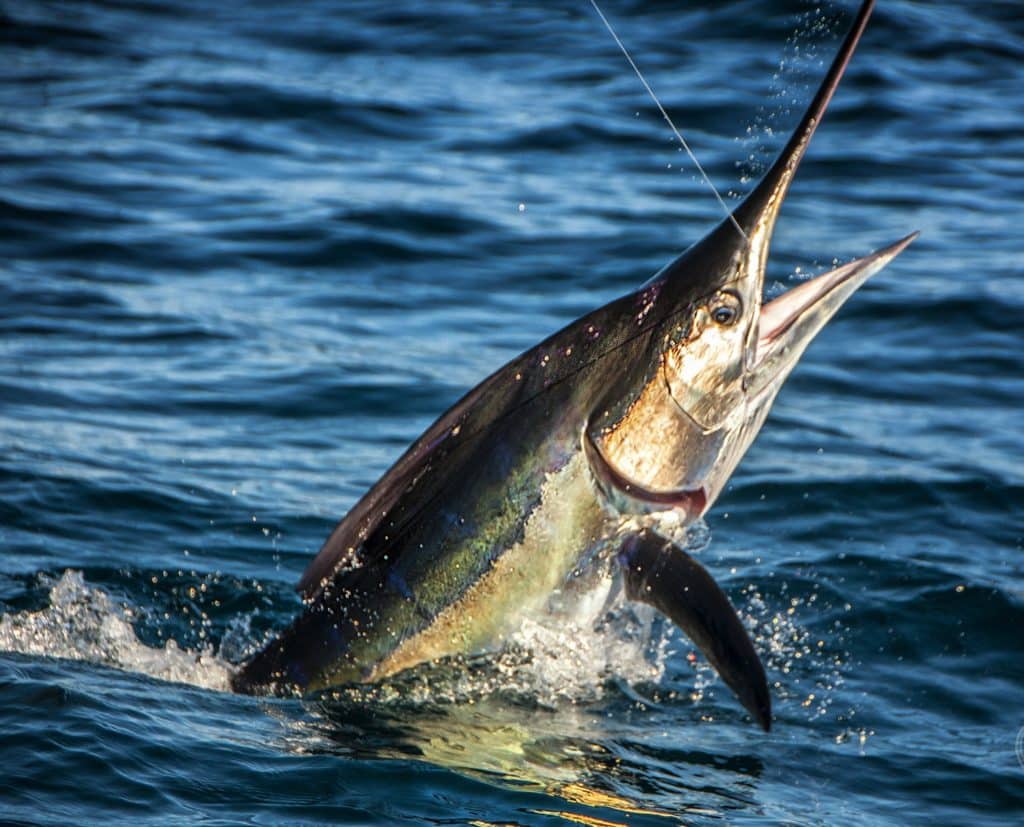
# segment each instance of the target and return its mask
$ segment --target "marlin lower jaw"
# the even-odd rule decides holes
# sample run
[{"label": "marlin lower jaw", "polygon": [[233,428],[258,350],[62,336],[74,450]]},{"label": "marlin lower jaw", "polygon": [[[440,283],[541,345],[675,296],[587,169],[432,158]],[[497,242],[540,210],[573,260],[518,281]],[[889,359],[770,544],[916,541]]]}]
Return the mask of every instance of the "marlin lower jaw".
[{"label": "marlin lower jaw", "polygon": [[755,399],[765,394],[774,395],[811,341],[843,304],[863,283],[887,264],[917,237],[917,232],[871,254],[843,265],[795,287],[761,307],[759,321],[759,330],[753,362],[748,376],[747,389],[750,398]]}]

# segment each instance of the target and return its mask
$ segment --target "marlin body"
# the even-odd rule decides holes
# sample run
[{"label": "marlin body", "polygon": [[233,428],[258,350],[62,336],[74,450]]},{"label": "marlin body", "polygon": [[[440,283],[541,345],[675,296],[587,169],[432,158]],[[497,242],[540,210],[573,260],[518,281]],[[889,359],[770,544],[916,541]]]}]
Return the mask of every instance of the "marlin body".
[{"label": "marlin body", "polygon": [[804,283],[765,305],[761,300],[770,235],[786,191],[868,20],[873,2],[866,2],[800,124],[772,168],[733,214],[637,290],[584,316],[503,367],[467,394],[427,430],[337,526],[298,584],[307,607],[291,626],[239,669],[232,683],[241,692],[305,693],[344,683],[381,680],[425,661],[495,648],[528,617],[549,610],[561,595],[610,575],[623,585],[628,598],[655,606],[687,633],[762,728],[770,727],[771,707],[765,672],[746,630],[728,599],[703,566],[672,541],[675,533],[707,512],[756,435],[779,389],[808,343],[856,288],[898,254],[914,236]]}]

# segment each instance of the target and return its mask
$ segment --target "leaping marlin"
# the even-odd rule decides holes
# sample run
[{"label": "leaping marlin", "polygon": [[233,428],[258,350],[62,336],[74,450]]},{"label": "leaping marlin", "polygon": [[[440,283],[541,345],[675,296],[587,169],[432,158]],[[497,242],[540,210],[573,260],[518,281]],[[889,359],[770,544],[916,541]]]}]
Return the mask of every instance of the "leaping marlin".
[{"label": "leaping marlin", "polygon": [[779,389],[812,338],[856,289],[904,249],[917,234],[814,278],[762,305],[762,292],[769,244],[776,217],[795,172],[865,28],[873,3],[865,1],[822,84],[779,158],[733,214],[637,290],[587,314],[507,364],[474,388],[433,424],[339,523],[299,581],[306,608],[293,624],[236,671],[232,683],[237,692],[306,693],[345,683],[380,680],[428,660],[492,649],[529,617],[547,609],[553,596],[596,571],[617,573],[629,599],[651,604],[684,630],[763,729],[770,728],[771,704],[765,672],[747,632],[725,594],[702,565],[658,529],[667,523],[689,525],[709,509],[758,432]]}]

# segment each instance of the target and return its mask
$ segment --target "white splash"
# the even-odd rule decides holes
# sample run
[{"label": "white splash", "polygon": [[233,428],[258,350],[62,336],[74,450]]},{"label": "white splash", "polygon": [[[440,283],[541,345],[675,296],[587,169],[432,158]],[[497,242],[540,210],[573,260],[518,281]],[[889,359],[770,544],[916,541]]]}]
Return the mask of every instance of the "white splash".
[{"label": "white splash", "polygon": [[[446,667],[429,664],[383,684],[339,689],[335,696],[383,702],[399,700],[422,704],[471,702],[505,692],[527,696],[543,706],[558,707],[599,700],[610,685],[660,684],[666,673],[666,665],[681,642],[695,677],[690,699],[698,705],[718,679],[714,672],[668,624],[654,622],[655,612],[648,607],[630,604],[605,581],[552,614],[542,613],[525,621],[499,653],[455,660]],[[79,571],[69,570],[51,584],[48,607],[40,610],[0,615],[0,651],[91,662],[163,680],[228,692],[232,665],[209,648],[198,651],[184,650],[172,639],[159,648],[145,645],[134,631],[135,612],[99,588],[89,586]],[[776,699],[799,703],[811,719],[827,715],[837,686],[842,683],[847,654],[835,650],[835,641],[813,638],[795,615],[805,602],[812,607],[817,597],[795,598],[781,612],[768,606],[755,586],[748,586],[739,605],[769,671]],[[223,651],[233,647],[230,633],[222,643]]]},{"label": "white splash", "polygon": [[105,591],[86,585],[81,572],[68,569],[51,587],[48,607],[35,612],[0,615],[0,651],[85,661],[143,674],[162,680],[188,684],[219,691],[229,691],[230,664],[216,657],[211,650],[192,652],[181,649],[174,640],[169,640],[160,648],[149,647],[139,640],[132,625],[133,613],[131,609],[116,604]]},{"label": "white splash", "polygon": [[658,682],[664,674],[666,637],[653,638],[652,612],[644,607],[638,611],[631,607],[614,610],[605,620],[598,622],[586,614],[571,618],[548,616],[526,619],[498,660],[501,665],[515,667],[517,654],[526,653],[526,662],[514,669],[520,681],[527,683],[531,691],[540,701],[582,700],[600,697],[607,682],[616,679],[632,684]]}]

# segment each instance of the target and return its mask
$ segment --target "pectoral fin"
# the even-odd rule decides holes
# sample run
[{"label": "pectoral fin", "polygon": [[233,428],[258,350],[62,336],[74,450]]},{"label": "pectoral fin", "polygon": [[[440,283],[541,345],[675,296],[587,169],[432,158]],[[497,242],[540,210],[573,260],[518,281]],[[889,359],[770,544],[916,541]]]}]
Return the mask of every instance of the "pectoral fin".
[{"label": "pectoral fin", "polygon": [[617,556],[625,570],[625,581],[628,598],[650,604],[678,625],[700,650],[756,721],[768,732],[771,721],[771,703],[765,672],[751,640],[729,599],[702,565],[678,546],[648,529],[626,536]]}]

